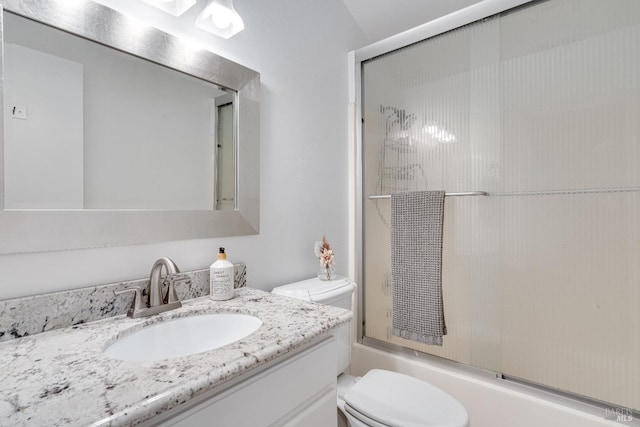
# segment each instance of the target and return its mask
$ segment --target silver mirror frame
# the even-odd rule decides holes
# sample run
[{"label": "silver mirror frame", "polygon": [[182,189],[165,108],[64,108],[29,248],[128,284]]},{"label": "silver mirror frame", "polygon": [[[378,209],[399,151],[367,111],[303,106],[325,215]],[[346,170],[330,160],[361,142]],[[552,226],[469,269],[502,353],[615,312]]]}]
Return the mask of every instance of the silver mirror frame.
[{"label": "silver mirror frame", "polygon": [[[259,233],[259,108],[260,77],[259,73],[151,27],[145,28],[141,35],[133,35],[129,30],[141,26],[118,12],[92,1],[44,0],[0,0],[0,45],[3,45],[3,19],[5,10],[199,78],[236,91],[236,210],[223,211],[85,210],[4,210],[4,132],[0,130],[0,254],[21,253],[152,243],[156,242],[255,234]],[[4,95],[3,78],[0,82],[0,98]],[[0,129],[4,129],[3,114],[0,114]],[[170,165],[166,165],[166,173],[172,173]]]}]

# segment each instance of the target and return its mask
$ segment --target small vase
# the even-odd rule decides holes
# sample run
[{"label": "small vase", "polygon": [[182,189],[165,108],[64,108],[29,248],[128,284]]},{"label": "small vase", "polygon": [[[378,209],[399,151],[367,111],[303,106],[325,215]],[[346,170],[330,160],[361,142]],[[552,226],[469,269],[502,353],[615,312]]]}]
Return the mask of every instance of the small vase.
[{"label": "small vase", "polygon": [[336,276],[335,265],[333,264],[330,264],[326,265],[321,265],[318,272],[318,278],[321,280],[325,281],[334,280]]}]

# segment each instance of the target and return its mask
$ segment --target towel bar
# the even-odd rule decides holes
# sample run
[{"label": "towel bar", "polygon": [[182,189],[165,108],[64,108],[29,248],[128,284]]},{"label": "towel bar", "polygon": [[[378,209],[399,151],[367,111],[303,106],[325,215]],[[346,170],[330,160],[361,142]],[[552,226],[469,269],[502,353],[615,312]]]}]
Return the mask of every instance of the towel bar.
[{"label": "towel bar", "polygon": [[[487,196],[488,194],[487,192],[481,191],[472,191],[470,192],[461,192],[445,193],[445,197],[458,196]],[[372,196],[368,196],[368,199],[372,200],[377,199],[390,199],[392,195],[370,195]]]},{"label": "towel bar", "polygon": [[588,194],[613,193],[617,193],[640,192],[640,187],[616,187],[614,188],[605,188],[583,189],[550,190],[532,191],[519,191],[496,193],[494,194],[498,196],[540,196],[563,195]]}]

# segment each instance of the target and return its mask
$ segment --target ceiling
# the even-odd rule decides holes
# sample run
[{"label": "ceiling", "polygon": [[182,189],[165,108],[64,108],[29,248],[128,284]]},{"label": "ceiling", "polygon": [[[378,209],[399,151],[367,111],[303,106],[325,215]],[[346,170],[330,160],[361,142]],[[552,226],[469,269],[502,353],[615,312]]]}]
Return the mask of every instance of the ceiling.
[{"label": "ceiling", "polygon": [[353,17],[371,43],[378,41],[412,28],[471,5],[483,0],[342,0]]}]

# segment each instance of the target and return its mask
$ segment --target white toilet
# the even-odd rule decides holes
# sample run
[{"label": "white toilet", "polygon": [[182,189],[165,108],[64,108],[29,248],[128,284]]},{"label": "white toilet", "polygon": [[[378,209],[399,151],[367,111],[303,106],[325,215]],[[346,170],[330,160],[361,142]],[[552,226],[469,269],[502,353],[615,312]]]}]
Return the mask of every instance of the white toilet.
[{"label": "white toilet", "polygon": [[[338,347],[338,368],[338,407],[346,417],[351,427],[465,427],[469,425],[469,418],[466,409],[455,399],[443,391],[425,382],[412,377],[394,372],[377,369],[373,369],[361,378],[355,378],[344,373],[349,368],[351,351],[351,341],[350,337],[351,325],[347,324],[338,329],[334,333]],[[322,281],[317,278],[310,279],[274,288],[272,293],[348,309],[352,309],[352,294],[355,287],[354,283],[342,276],[330,281]]]}]

